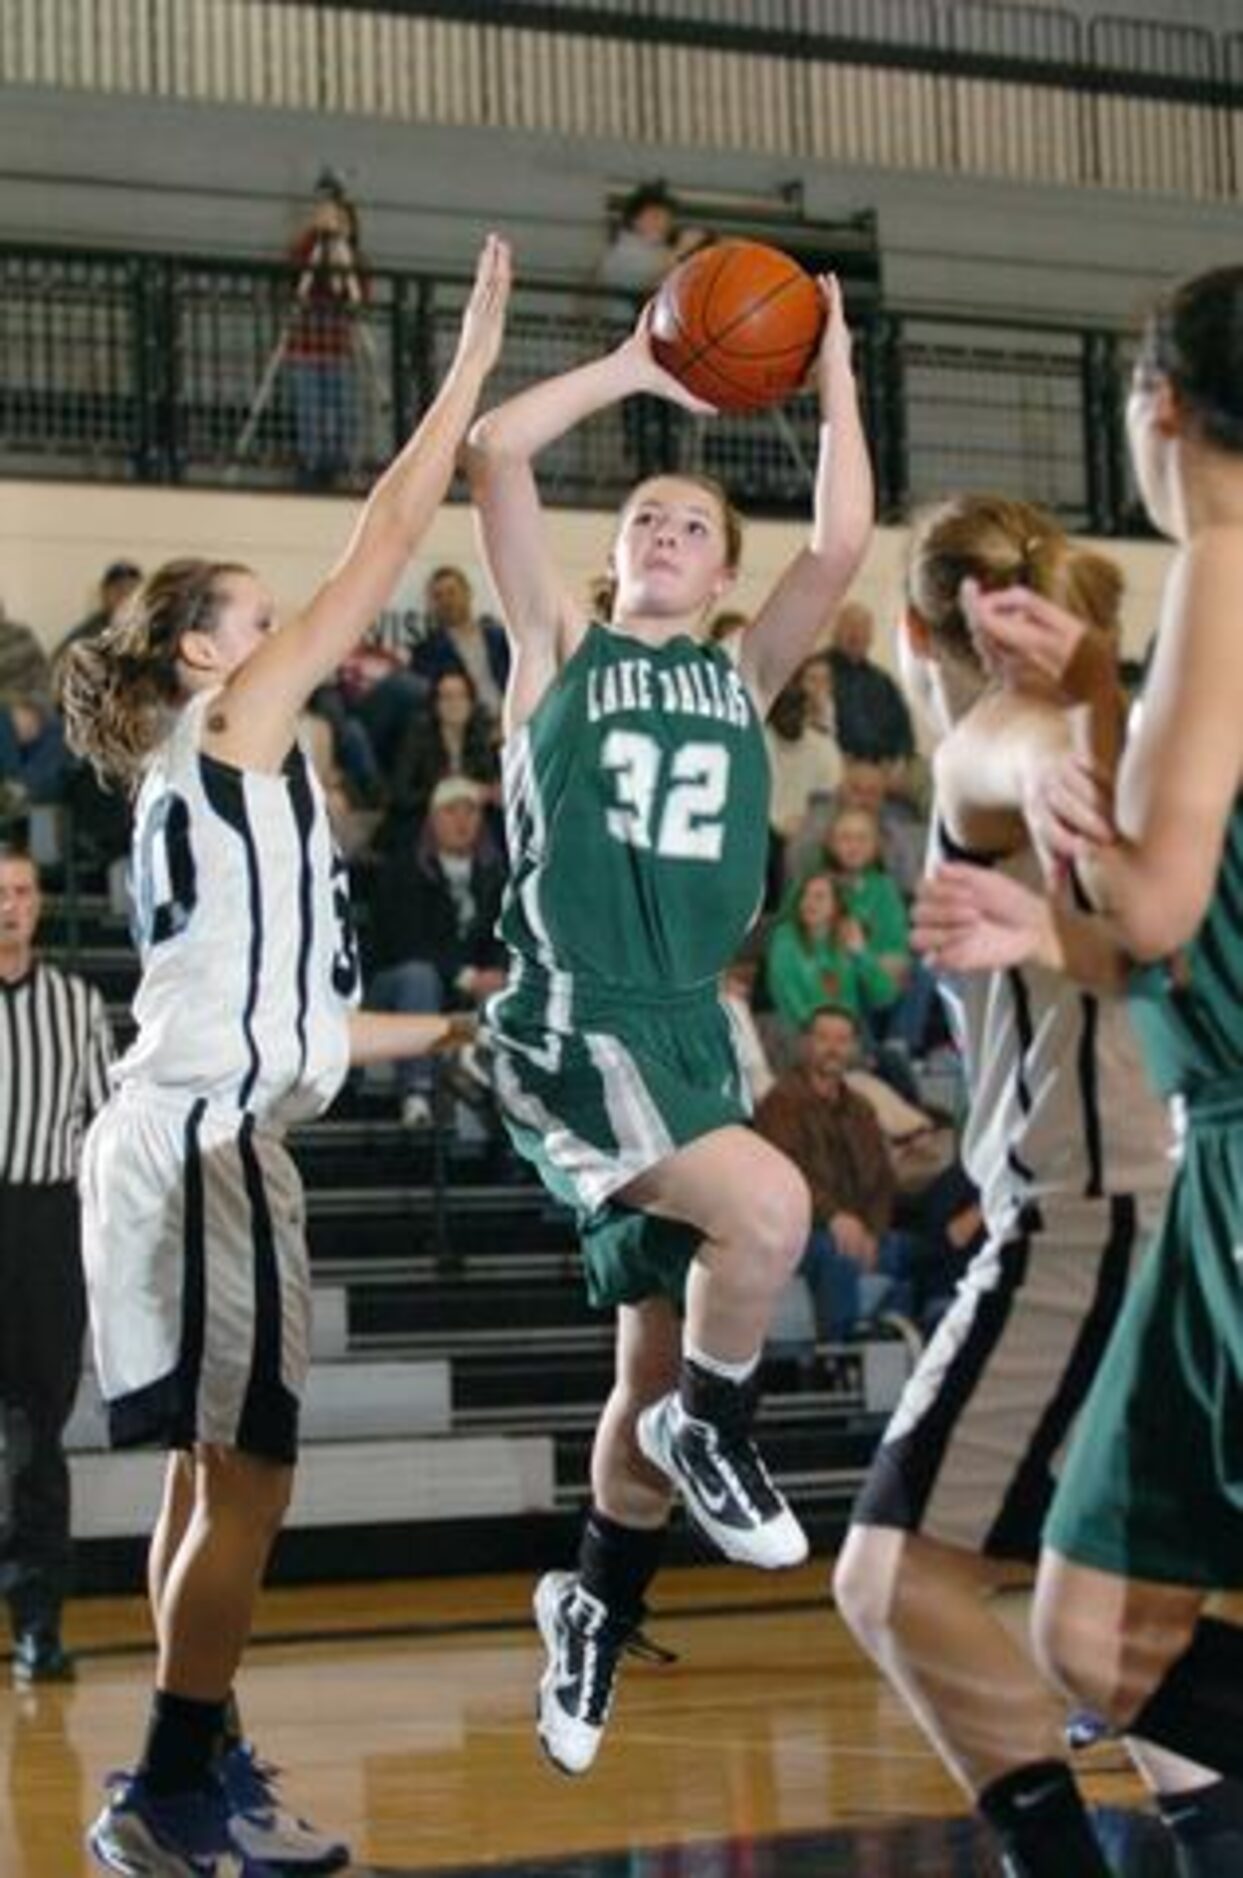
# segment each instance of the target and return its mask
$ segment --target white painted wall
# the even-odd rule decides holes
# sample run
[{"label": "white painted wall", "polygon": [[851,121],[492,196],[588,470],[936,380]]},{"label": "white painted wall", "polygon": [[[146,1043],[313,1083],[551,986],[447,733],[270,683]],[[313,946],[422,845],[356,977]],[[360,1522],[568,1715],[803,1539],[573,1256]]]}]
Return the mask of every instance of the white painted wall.
[{"label": "white painted wall", "polygon": [[[149,569],[178,554],[237,559],[251,565],[272,587],[284,611],[308,597],[346,543],[358,504],[341,498],[33,482],[0,483],[0,597],[10,617],[28,623],[49,646],[93,605],[92,590],[106,564],[122,555]],[[1139,654],[1152,632],[1168,549],[1159,543],[1100,543],[1121,561],[1127,573],[1124,644],[1128,653]],[[395,603],[414,607],[427,572],[447,560],[464,566],[486,599],[470,508],[448,504],[440,511]],[[797,524],[753,521],[748,530],[744,566],[734,596],[739,608],[752,611],[805,537]],[[561,510],[550,516],[553,539],[568,578],[585,591],[590,580],[604,571],[612,520],[607,514]],[[885,626],[896,617],[901,601],[905,529],[879,528],[855,588],[858,597],[870,603]],[[889,634],[884,632],[878,655],[890,659]]]}]

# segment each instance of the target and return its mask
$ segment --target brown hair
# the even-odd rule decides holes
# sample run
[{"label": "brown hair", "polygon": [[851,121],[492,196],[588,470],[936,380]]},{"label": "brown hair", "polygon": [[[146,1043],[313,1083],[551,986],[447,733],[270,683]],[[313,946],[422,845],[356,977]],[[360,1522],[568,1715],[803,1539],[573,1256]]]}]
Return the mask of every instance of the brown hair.
[{"label": "brown hair", "polygon": [[1116,629],[1124,583],[1121,571],[1113,560],[1070,539],[1052,514],[1030,503],[992,495],[966,494],[949,499],[916,519],[909,550],[907,581],[908,600],[941,648],[978,667],[979,663],[958,598],[962,582],[970,577],[989,590],[1020,584],[1060,604],[1098,629]]},{"label": "brown hair", "polygon": [[[699,472],[657,471],[650,477],[646,477],[631,491],[622,507],[622,515],[630,507],[638,490],[665,473],[673,479],[700,489],[713,499],[720,511],[725,539],[725,563],[731,573],[737,569],[741,561],[745,523],[742,514],[733,504],[726,489],[716,478]],[[610,574],[592,581],[590,591],[593,604],[605,615],[611,616],[617,593],[617,582]]]},{"label": "brown hair", "polygon": [[1165,375],[1208,443],[1235,454],[1243,453],[1243,266],[1235,265],[1215,269],[1182,282],[1154,308],[1146,323],[1137,364],[1140,376]]},{"label": "brown hair", "polygon": [[186,695],[179,663],[182,638],[190,631],[211,631],[218,621],[228,576],[250,573],[240,564],[186,558],[169,562],[152,574],[128,599],[114,620],[95,637],[74,642],[63,654],[57,671],[57,693],[70,749],[90,761],[102,779],[135,788],[148,757],[167,732],[170,721]]}]

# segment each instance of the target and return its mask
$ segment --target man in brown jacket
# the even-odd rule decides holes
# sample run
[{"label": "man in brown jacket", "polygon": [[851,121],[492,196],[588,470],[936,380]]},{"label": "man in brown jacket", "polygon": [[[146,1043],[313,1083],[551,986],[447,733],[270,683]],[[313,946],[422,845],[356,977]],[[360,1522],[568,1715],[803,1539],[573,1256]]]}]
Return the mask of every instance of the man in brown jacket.
[{"label": "man in brown jacket", "polygon": [[872,1106],[848,1087],[846,1073],[854,1058],[857,1040],[854,1017],[840,1006],[826,1005],[813,1016],[803,1034],[802,1062],[780,1078],[755,1111],[756,1129],[796,1163],[811,1189],[813,1230],[800,1271],[811,1288],[819,1337],[836,1341],[849,1334],[859,1319],[886,1304],[903,1309],[911,1250],[904,1237],[890,1231],[897,1186],[886,1141]]}]

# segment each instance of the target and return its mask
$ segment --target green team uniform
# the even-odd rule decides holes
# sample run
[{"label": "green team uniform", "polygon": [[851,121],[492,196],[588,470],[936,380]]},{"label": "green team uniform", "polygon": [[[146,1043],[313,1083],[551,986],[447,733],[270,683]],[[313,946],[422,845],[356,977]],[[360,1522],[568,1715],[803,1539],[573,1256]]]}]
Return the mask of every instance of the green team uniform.
[{"label": "green team uniform", "polygon": [[689,1228],[638,1213],[615,1201],[616,1191],[679,1148],[717,1128],[744,1121],[749,1107],[730,1022],[718,996],[718,974],[735,954],[760,905],[767,845],[769,774],[761,720],[727,653],[682,635],[660,648],[594,623],[526,723],[504,749],[504,788],[511,875],[499,928],[511,951],[509,984],[488,1006],[498,1092],[511,1137],[554,1193],[577,1210],[592,1301],[611,1305],[661,1293],[680,1300],[696,1240]]},{"label": "green team uniform", "polygon": [[1149,1069],[1162,1092],[1176,1097],[1185,1123],[1180,1163],[1156,1245],[1140,1271],[1090,1396],[1046,1527],[1045,1542],[1073,1561],[1130,1577],[1209,1587],[1243,1585],[1243,794],[1234,803],[1210,909],[1194,940],[1175,961],[1134,973],[1131,1004]]}]

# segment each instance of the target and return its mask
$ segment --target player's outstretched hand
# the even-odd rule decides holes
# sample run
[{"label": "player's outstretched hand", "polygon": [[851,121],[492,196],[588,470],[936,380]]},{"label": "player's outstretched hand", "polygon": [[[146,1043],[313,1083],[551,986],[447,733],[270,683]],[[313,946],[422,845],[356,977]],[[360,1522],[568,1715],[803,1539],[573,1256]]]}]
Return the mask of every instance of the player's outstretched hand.
[{"label": "player's outstretched hand", "polygon": [[1051,957],[1056,951],[1056,938],[1051,903],[1002,872],[961,863],[945,863],[923,881],[916,896],[911,929],[912,945],[936,968],[959,972],[1003,970]]},{"label": "player's outstretched hand", "polygon": [[500,352],[512,279],[512,263],[510,245],[494,232],[486,237],[478,258],[473,286],[462,317],[458,346],[458,360],[472,363],[486,374],[495,364]]},{"label": "player's outstretched hand", "polygon": [[649,301],[642,309],[634,328],[619,348],[619,354],[626,362],[631,392],[657,396],[701,416],[717,415],[717,408],[688,390],[676,377],[659,363],[652,348],[651,329],[655,301]]},{"label": "player's outstretched hand", "polygon": [[835,402],[844,393],[853,397],[852,338],[845,314],[844,300],[839,280],[835,274],[827,273],[817,277],[817,285],[825,306],[825,325],[813,371],[822,414],[826,420],[832,418]]}]

